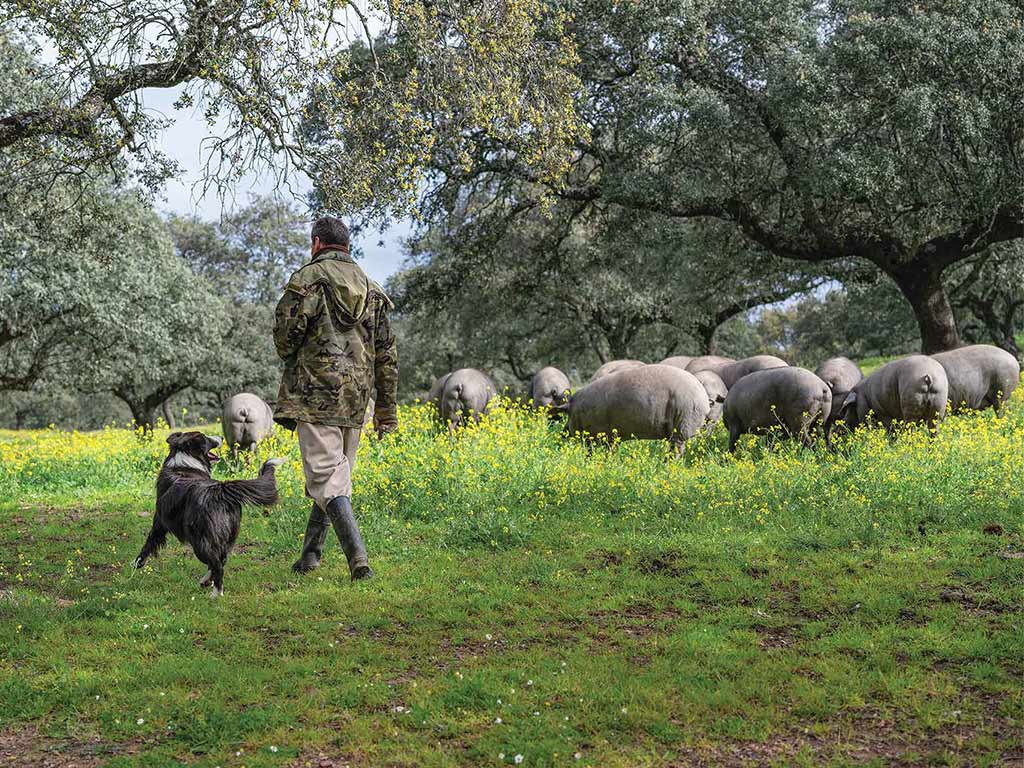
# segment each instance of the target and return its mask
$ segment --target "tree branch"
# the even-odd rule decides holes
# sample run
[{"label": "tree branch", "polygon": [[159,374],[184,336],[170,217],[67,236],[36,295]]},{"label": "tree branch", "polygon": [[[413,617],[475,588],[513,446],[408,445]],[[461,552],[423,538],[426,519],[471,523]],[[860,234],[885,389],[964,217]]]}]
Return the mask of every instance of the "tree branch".
[{"label": "tree branch", "polygon": [[72,106],[18,112],[0,119],[0,148],[6,147],[28,138],[44,135],[81,139],[95,134],[95,123],[107,109],[114,109],[116,100],[124,95],[143,88],[170,88],[197,77],[198,73],[194,66],[194,55],[183,53],[170,61],[141,64],[122,69],[96,79],[86,93]]},{"label": "tree branch", "polygon": [[978,253],[997,243],[1024,237],[1024,204],[1001,204],[989,215],[979,217],[967,223],[959,230],[936,237],[926,242],[918,251],[935,266],[940,269],[950,266],[968,256]]}]

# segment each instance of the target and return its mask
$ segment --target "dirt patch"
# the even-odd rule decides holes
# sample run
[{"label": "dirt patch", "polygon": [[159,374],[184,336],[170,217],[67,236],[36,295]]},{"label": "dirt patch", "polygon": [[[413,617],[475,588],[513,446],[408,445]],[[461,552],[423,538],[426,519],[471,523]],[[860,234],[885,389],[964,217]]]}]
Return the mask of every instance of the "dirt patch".
[{"label": "dirt patch", "polygon": [[[587,560],[592,563],[597,568],[603,569],[611,567],[616,567],[622,564],[623,560],[621,554],[611,551],[599,550],[588,555]],[[590,570],[585,568],[584,570]]]},{"label": "dirt patch", "polygon": [[639,553],[627,559],[621,553],[608,550],[598,550],[587,554],[585,562],[575,567],[578,572],[587,573],[593,570],[603,570],[623,566],[644,574],[674,577],[681,576],[694,569],[690,566],[680,565],[682,553],[670,550],[661,552],[647,553]]},{"label": "dirt patch", "polygon": [[680,612],[674,609],[657,606],[651,603],[636,603],[619,610],[603,610],[590,613],[587,622],[600,630],[617,629],[634,638],[644,639],[664,629],[665,625],[679,618]]},{"label": "dirt patch", "polygon": [[456,643],[450,638],[446,637],[441,640],[437,655],[442,665],[454,658],[460,662],[474,661],[482,657],[497,653],[503,654],[514,649],[511,645],[503,640],[496,638],[490,640],[484,639],[464,639]]},{"label": "dirt patch", "polygon": [[760,579],[769,576],[770,572],[768,568],[754,565],[751,565],[744,568],[744,572],[753,579]]},{"label": "dirt patch", "polygon": [[136,744],[113,744],[105,742],[96,737],[62,740],[43,735],[34,724],[23,724],[0,732],[0,765],[24,768],[96,768],[107,763],[113,756],[134,754],[139,750]]},{"label": "dirt patch", "polygon": [[964,588],[958,586],[944,589],[939,596],[940,600],[945,603],[953,603],[959,605],[964,611],[977,616],[995,616],[1013,609],[1012,608],[990,599],[985,595],[971,592]]},{"label": "dirt patch", "polygon": [[306,636],[302,633],[281,629],[282,630],[268,627],[256,627],[256,631],[261,638],[264,648],[269,652],[273,653],[283,645],[304,645],[308,642]]},{"label": "dirt patch", "polygon": [[[862,712],[847,721],[802,725],[762,741],[743,741],[687,747],[668,765],[674,768],[756,768],[789,764],[799,758],[815,766],[834,761],[852,765],[869,764],[914,768],[946,763],[947,758],[955,758],[956,764],[977,765],[982,754],[996,758],[996,764],[1002,766],[1024,766],[1024,747],[1019,736],[1019,725],[1009,719],[989,714],[982,719],[958,721],[931,732],[917,733],[915,728],[888,718],[880,713]],[[997,711],[999,699],[982,695],[975,699],[988,714]]]},{"label": "dirt patch", "polygon": [[811,608],[803,603],[801,595],[801,589],[798,584],[778,581],[772,581],[770,593],[767,602],[769,612],[788,616],[810,622],[825,621],[832,622],[834,617],[827,613]]},{"label": "dirt patch", "polygon": [[349,757],[330,757],[327,753],[320,751],[303,753],[290,764],[290,768],[352,768],[368,764],[366,762],[357,760]]},{"label": "dirt patch", "polygon": [[408,630],[407,626],[400,622],[395,622],[386,627],[359,628],[353,625],[339,626],[340,633],[346,638],[361,638],[379,642],[391,644],[395,643],[400,636],[407,634]]},{"label": "dirt patch", "polygon": [[637,568],[641,573],[673,577],[678,577],[694,569],[690,566],[680,565],[681,553],[674,551],[667,551],[659,553],[642,555],[638,557]]},{"label": "dirt patch", "polygon": [[758,643],[759,647],[766,650],[777,649],[785,649],[790,647],[792,643],[792,630],[788,627],[776,627],[760,625],[755,625],[754,630],[758,637]]},{"label": "dirt patch", "polygon": [[629,650],[631,663],[637,666],[644,666],[650,663],[651,655],[656,652],[657,638],[665,632],[666,628],[680,617],[681,613],[675,609],[659,607],[649,603],[637,603],[618,610],[604,610],[591,612],[584,618],[570,625],[574,637],[588,637],[594,652],[598,653],[611,649],[618,651]]}]

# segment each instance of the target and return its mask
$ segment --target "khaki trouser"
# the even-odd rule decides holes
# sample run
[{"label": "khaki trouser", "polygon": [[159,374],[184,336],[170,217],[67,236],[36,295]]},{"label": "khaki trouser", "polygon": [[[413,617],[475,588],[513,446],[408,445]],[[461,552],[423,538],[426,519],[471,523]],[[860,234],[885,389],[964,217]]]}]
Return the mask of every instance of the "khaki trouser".
[{"label": "khaki trouser", "polygon": [[354,468],[361,430],[357,428],[346,428],[301,422],[297,424],[297,433],[306,484],[306,495],[311,498],[325,511],[330,500],[340,496],[352,497],[351,473]]}]

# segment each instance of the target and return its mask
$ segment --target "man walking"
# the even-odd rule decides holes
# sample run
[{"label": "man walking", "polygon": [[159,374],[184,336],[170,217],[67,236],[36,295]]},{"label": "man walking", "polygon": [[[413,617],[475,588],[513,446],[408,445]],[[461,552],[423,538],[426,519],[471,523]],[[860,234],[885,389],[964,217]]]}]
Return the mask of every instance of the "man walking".
[{"label": "man walking", "polygon": [[378,435],[398,429],[396,400],[398,369],[395,339],[387,312],[394,307],[380,286],[370,280],[349,255],[349,231],[340,218],[322,217],[313,224],[311,235],[311,260],[291,276],[276,310],[274,336],[276,351],[285,363],[274,419],[288,429],[296,429],[303,465],[307,496],[314,499],[299,560],[292,566],[295,572],[308,572],[319,566],[329,520],[346,555],[352,580],[370,578],[373,574],[351,505],[351,474],[372,388],[376,390],[374,422]]}]

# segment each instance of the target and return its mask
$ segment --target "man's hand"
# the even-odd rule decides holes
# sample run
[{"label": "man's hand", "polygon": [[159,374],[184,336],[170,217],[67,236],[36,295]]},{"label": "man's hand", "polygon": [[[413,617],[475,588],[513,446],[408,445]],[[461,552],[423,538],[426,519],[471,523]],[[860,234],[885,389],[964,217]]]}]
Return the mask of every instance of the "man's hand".
[{"label": "man's hand", "polygon": [[377,408],[374,414],[374,425],[378,438],[382,438],[386,434],[398,431],[397,409]]}]

